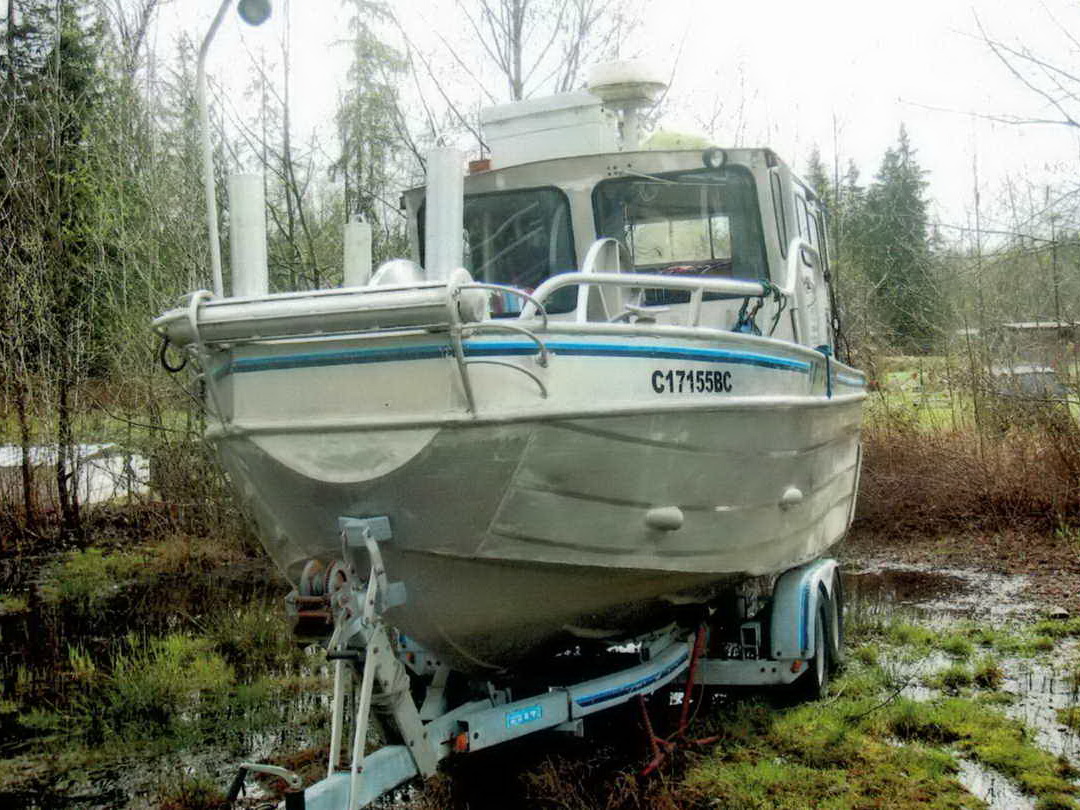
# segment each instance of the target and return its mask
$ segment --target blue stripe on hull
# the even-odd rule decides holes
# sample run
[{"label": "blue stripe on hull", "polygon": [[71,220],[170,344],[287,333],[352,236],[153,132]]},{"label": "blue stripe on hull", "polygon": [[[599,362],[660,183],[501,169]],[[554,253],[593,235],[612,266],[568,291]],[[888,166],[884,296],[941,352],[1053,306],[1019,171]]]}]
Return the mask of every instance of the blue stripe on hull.
[{"label": "blue stripe on hull", "polygon": [[[811,368],[810,362],[770,355],[719,349],[678,347],[674,346],[641,346],[628,344],[546,341],[545,346],[553,355],[666,359],[749,365],[808,374]],[[425,344],[425,345],[297,354],[273,357],[241,358],[233,361],[214,375],[220,377],[228,374],[299,368],[445,358],[453,356],[450,344]],[[537,354],[537,345],[531,342],[493,342],[465,341],[463,345],[466,357],[528,356]]]}]

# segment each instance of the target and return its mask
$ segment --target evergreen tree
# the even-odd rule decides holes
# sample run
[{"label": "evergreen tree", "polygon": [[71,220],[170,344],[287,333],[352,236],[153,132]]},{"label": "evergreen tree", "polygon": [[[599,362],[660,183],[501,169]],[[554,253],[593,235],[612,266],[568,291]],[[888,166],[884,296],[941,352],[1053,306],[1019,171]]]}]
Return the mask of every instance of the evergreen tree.
[{"label": "evergreen tree", "polygon": [[879,171],[852,219],[851,247],[854,260],[859,266],[871,288],[870,304],[878,320],[888,331],[888,338],[895,348],[911,352],[927,350],[933,344],[941,318],[941,306],[932,271],[932,255],[929,242],[925,171],[920,167],[905,128],[901,125],[897,146],[887,149]]},{"label": "evergreen tree", "polygon": [[836,214],[836,195],[821,156],[820,150],[816,144],[812,148],[807,164],[806,181],[828,211],[832,214]]},{"label": "evergreen tree", "polygon": [[391,45],[376,26],[388,26],[392,19],[389,9],[383,0],[351,0],[355,10],[350,22],[353,60],[349,70],[347,89],[339,104],[336,119],[341,146],[340,156],[330,167],[331,179],[341,178],[344,183],[344,203],[346,217],[360,216],[372,225],[373,257],[376,262],[406,252],[407,246],[403,223],[397,210],[388,204],[384,195],[404,173],[397,157],[412,149],[403,113],[399,105],[398,83],[408,68],[404,55]]}]

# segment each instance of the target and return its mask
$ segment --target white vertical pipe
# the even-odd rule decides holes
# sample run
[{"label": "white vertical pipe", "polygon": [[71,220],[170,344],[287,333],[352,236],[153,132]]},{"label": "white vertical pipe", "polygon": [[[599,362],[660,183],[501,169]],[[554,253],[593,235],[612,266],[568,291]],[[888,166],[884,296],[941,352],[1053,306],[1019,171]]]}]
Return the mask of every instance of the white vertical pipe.
[{"label": "white vertical pipe", "polygon": [[202,42],[198,55],[196,89],[199,116],[202,159],[202,169],[210,254],[213,291],[215,296],[221,298],[224,294],[217,216],[217,210],[212,147],[209,130],[209,119],[206,86],[206,73],[205,64],[209,48],[214,37],[232,0],[222,0],[217,12]]},{"label": "white vertical pipe", "polygon": [[265,209],[264,201],[263,178],[258,174],[237,174],[229,176],[228,191],[230,210],[230,239],[232,274],[232,295],[236,297],[254,297],[268,295],[268,280]]},{"label": "white vertical pipe", "polygon": [[335,663],[333,689],[332,722],[330,750],[327,777],[332,776],[338,767],[340,756],[343,729],[344,697],[344,685],[346,673],[344,660],[337,660]]},{"label": "white vertical pipe", "polygon": [[431,150],[427,156],[427,176],[425,218],[425,275],[428,280],[441,281],[448,279],[451,273],[463,265],[463,208],[464,154],[455,148],[440,147]]},{"label": "white vertical pipe", "polygon": [[370,281],[372,269],[372,234],[371,225],[361,219],[345,223],[343,242],[344,246],[343,287],[350,287],[366,286]]}]

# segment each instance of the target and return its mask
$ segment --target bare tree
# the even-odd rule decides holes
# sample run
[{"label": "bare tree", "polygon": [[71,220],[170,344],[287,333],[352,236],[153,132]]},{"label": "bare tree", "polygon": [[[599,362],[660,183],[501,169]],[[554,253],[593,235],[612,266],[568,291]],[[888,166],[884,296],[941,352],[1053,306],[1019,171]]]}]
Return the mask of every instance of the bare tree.
[{"label": "bare tree", "polygon": [[[1080,128],[1080,74],[1066,62],[1040,54],[1024,43],[1010,43],[991,35],[986,29],[979,17],[975,14],[975,22],[982,39],[993,54],[1014,78],[1041,100],[1048,111],[1047,116],[1027,116],[1005,113],[982,116],[1001,122],[1013,124],[1052,124]],[[1047,10],[1046,12],[1071,52],[1080,49],[1080,40]]]},{"label": "bare tree", "polygon": [[510,100],[521,100],[537,92],[566,92],[577,88],[584,64],[611,58],[618,54],[620,40],[633,25],[623,3],[598,0],[459,0],[459,6],[477,40],[504,80]]}]

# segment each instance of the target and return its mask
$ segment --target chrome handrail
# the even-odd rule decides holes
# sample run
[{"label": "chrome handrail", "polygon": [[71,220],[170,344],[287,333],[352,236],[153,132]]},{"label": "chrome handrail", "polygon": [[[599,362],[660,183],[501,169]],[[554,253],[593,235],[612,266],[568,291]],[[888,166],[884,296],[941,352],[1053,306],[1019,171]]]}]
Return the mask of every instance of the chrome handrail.
[{"label": "chrome handrail", "polygon": [[464,355],[463,336],[463,327],[459,305],[459,289],[461,285],[451,282],[448,286],[446,298],[446,307],[448,314],[450,342],[461,380],[466,403],[467,412],[476,417],[475,398]]},{"label": "chrome handrail", "polygon": [[546,309],[541,303],[537,301],[533,295],[522,290],[511,286],[493,284],[484,282],[470,282],[456,286],[454,291],[474,289],[486,290],[500,292],[515,295],[523,299],[541,314],[543,326],[546,330],[548,323],[548,314]]},{"label": "chrome handrail", "polygon": [[[763,283],[731,279],[701,278],[687,278],[641,273],[595,273],[571,272],[550,277],[531,294],[541,306],[556,292],[568,286],[590,285],[690,291],[692,295],[693,326],[697,326],[700,319],[700,301],[704,294],[710,292],[733,298],[761,297],[770,293]],[[520,317],[524,319],[532,316],[532,311],[526,308]]]},{"label": "chrome handrail", "polygon": [[458,302],[462,290],[476,289],[512,293],[520,296],[527,301],[527,306],[532,306],[541,313],[543,327],[547,327],[547,313],[541,302],[535,300],[532,295],[514,288],[484,283],[468,282],[448,286],[447,307],[449,315],[449,335],[454,356],[462,382],[468,413],[476,416],[476,401],[468,366],[478,364],[497,365],[514,369],[529,376],[539,387],[542,398],[547,398],[546,386],[537,374],[526,368],[510,362],[490,359],[466,359],[464,348],[464,336],[486,330],[508,332],[522,335],[536,344],[538,353],[537,363],[542,367],[547,367],[549,360],[549,352],[542,340],[533,332],[520,324],[484,322],[463,322]]}]

